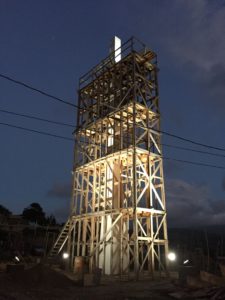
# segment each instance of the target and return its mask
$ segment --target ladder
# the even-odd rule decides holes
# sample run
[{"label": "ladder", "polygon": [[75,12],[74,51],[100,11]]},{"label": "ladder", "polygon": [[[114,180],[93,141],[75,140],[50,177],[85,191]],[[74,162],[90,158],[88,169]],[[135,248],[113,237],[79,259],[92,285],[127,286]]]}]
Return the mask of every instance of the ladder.
[{"label": "ladder", "polygon": [[65,224],[56,240],[48,255],[48,258],[53,258],[57,256],[60,253],[68,239],[69,234],[70,222],[70,217]]}]

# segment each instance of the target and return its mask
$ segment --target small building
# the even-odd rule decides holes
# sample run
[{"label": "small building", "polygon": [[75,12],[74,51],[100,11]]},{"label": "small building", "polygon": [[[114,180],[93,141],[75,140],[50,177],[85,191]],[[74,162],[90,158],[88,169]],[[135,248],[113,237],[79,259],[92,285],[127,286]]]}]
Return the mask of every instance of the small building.
[{"label": "small building", "polygon": [[23,218],[22,215],[12,215],[12,214],[8,216],[0,215],[0,229],[4,231],[11,232],[21,232],[26,228],[30,225],[29,224],[28,221]]}]

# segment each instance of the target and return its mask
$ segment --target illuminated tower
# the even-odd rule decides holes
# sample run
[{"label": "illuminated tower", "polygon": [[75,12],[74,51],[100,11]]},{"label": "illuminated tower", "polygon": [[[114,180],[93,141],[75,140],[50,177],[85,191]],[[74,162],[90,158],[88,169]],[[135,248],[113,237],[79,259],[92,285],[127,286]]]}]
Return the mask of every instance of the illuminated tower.
[{"label": "illuminated tower", "polygon": [[75,132],[75,153],[73,175],[73,193],[70,218],[65,226],[64,237],[58,239],[57,253],[66,242],[72,266],[75,256],[88,256],[90,273],[96,267],[101,267],[103,274],[138,274],[146,272],[152,273],[165,270],[168,248],[166,214],[163,168],[161,145],[159,99],[157,73],[157,57],[155,53],[133,37],[121,46],[116,44],[121,41],[116,37],[114,52],[87,73],[81,77],[79,82],[77,124]]}]

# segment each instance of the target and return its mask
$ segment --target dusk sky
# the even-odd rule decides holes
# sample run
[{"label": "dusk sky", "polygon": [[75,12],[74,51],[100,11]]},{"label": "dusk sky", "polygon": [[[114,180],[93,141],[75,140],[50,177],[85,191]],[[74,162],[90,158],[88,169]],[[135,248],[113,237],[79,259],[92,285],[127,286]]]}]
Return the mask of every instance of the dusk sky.
[{"label": "dusk sky", "polygon": [[[73,0],[46,0],[32,1],[0,0],[0,73],[24,82],[68,101],[77,103],[78,78],[108,55],[111,41],[115,34],[124,42],[132,36],[136,36],[158,54],[159,71],[160,103],[163,130],[203,143],[225,149],[225,1],[221,0],[116,0],[112,1],[88,0],[79,1]],[[73,142],[26,132],[0,125],[1,146],[0,151],[0,203],[15,213],[19,213],[32,202],[39,202],[47,214],[54,214],[58,221],[65,221],[69,214],[71,173],[73,161]],[[191,226],[219,224],[225,224],[225,170],[191,165],[173,161],[165,161],[164,165],[169,226]],[[76,120],[76,109],[39,94],[0,78],[0,110],[6,110],[33,115],[53,120],[74,124]],[[72,138],[73,128],[64,127],[5,114],[0,112],[0,122],[26,127]],[[216,165],[225,167],[225,157],[217,157],[164,147],[163,151],[164,155],[173,158]],[[163,143],[186,147],[225,155],[225,153],[192,145],[167,136],[163,136]]]}]

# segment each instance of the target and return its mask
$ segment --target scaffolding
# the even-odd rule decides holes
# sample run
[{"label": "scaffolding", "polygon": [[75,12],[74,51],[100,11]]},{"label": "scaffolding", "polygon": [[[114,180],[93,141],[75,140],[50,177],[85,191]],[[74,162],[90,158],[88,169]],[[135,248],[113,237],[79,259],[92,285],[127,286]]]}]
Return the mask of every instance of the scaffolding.
[{"label": "scaffolding", "polygon": [[76,256],[88,257],[89,263],[89,272],[93,272],[96,267],[102,269],[102,273],[108,275],[138,274],[147,272],[149,274],[166,271],[168,246],[163,168],[160,126],[157,55],[134,37],[121,46],[121,60],[115,60],[114,52],[79,79],[79,95],[77,119],[77,127],[74,133],[75,141],[73,177],[73,191],[67,238],[67,250],[70,256],[71,267]]}]

